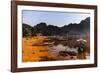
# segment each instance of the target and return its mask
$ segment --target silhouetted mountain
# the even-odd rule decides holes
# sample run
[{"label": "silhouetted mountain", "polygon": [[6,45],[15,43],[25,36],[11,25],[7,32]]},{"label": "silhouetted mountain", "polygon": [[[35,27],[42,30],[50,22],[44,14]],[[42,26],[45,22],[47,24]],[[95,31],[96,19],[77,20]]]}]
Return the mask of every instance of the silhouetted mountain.
[{"label": "silhouetted mountain", "polygon": [[90,32],[90,17],[86,18],[85,20],[83,20],[78,24],[74,23],[73,25],[72,23],[67,26],[68,30],[71,32],[76,32],[81,34],[85,34]]},{"label": "silhouetted mountain", "polygon": [[42,22],[38,24],[33,27],[26,24],[23,24],[23,32],[24,30],[23,35],[23,36],[27,36],[25,34],[30,32],[32,36],[33,35],[36,35],[38,33],[42,33],[44,35],[50,35],[48,36],[53,35],[64,35],[68,33],[73,33],[86,34],[90,32],[90,17],[85,18],[87,19],[81,21],[79,24],[75,23],[71,23],[67,25],[65,25],[61,27],[56,26],[52,25],[47,25],[46,23]]}]

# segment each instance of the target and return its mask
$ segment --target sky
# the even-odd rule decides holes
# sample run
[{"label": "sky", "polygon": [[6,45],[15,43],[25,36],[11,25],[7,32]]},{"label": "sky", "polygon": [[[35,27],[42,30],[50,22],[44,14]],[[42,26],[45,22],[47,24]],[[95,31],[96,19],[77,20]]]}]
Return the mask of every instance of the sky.
[{"label": "sky", "polygon": [[90,14],[88,13],[83,13],[69,12],[61,12],[47,11],[37,11],[27,10],[23,10],[22,13],[22,22],[27,24],[33,26],[42,22],[44,22],[48,25],[53,25],[61,27],[65,25],[67,25],[71,23],[80,23],[80,21],[85,19],[86,18],[90,16]]}]

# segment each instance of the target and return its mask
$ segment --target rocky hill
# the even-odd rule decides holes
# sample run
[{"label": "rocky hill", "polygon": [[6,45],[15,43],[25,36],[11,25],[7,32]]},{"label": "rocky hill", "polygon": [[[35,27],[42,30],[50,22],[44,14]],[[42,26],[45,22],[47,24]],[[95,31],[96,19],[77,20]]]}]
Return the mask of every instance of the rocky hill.
[{"label": "rocky hill", "polygon": [[90,17],[85,18],[87,19],[81,21],[79,24],[75,23],[66,24],[64,25],[65,24],[61,24],[65,26],[60,27],[58,26],[53,25],[55,24],[50,25],[46,25],[48,24],[44,22],[40,22],[39,24],[35,24],[35,26],[31,26],[28,24],[23,23],[22,25],[23,31],[23,36],[33,35],[31,36],[33,36],[37,34],[37,33],[41,33],[46,36],[59,35],[64,35],[68,33],[70,34],[73,33],[86,34],[88,34],[90,31]]}]

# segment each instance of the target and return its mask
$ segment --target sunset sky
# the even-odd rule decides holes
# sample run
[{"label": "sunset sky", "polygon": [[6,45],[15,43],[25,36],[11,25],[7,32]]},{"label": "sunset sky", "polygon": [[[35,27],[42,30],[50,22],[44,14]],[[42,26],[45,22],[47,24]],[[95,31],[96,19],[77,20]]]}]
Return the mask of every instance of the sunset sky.
[{"label": "sunset sky", "polygon": [[86,19],[84,18],[90,17],[90,14],[88,13],[80,13],[76,12],[78,13],[74,12],[57,12],[51,11],[53,12],[49,11],[35,11],[29,10],[31,11],[27,10],[23,10],[22,13],[23,18],[22,16],[22,22],[27,24],[33,26],[41,22],[44,22],[48,24],[46,25],[52,25],[59,26],[60,27],[64,25],[68,25],[70,23],[80,23],[80,21]]}]

